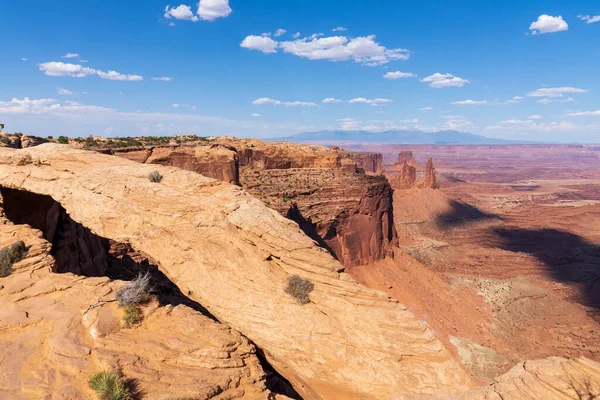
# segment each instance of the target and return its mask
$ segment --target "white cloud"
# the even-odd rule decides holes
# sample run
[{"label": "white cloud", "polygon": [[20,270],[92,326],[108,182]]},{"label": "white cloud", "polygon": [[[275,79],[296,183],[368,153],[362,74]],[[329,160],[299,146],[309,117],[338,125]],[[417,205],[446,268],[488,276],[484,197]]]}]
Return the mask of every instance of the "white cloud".
[{"label": "white cloud", "polygon": [[415,77],[416,75],[412,73],[403,72],[399,71],[394,71],[396,72],[389,72],[383,75],[384,78],[390,80],[394,80],[398,79],[403,78]]},{"label": "white cloud", "polygon": [[151,79],[155,81],[160,81],[169,82],[174,78],[170,77],[152,77]]},{"label": "white cloud", "polygon": [[428,107],[424,107],[419,109],[419,111],[426,111],[433,110],[434,108],[429,106]]},{"label": "white cloud", "polygon": [[420,121],[419,120],[415,118],[416,119],[408,119],[398,121],[401,123],[407,123],[416,124]]},{"label": "white cloud", "polygon": [[199,19],[199,17],[195,15],[192,11],[190,6],[183,4],[176,7],[166,6],[164,16],[167,20],[173,18],[179,20],[188,20],[196,23]]},{"label": "white cloud", "polygon": [[350,130],[359,130],[362,123],[361,121],[358,121],[352,118],[344,118],[337,121],[340,123],[340,129],[343,130],[349,131]]},{"label": "white cloud", "polygon": [[474,125],[468,120],[462,116],[452,115],[444,115],[446,116],[441,116],[445,121],[437,126],[435,130],[460,130]]},{"label": "white cloud", "polygon": [[349,101],[348,102],[352,104],[368,104],[374,106],[381,106],[388,103],[392,103],[393,101],[389,99],[378,98],[374,99],[368,99],[360,97],[359,98],[355,98]]},{"label": "white cloud", "polygon": [[596,16],[585,15],[579,15],[578,18],[583,21],[584,21],[588,24],[594,23],[600,21],[600,15]]},{"label": "white cloud", "polygon": [[343,101],[338,99],[332,98],[327,98],[323,100],[322,103],[326,104],[339,103]]},{"label": "white cloud", "polygon": [[110,70],[106,72],[99,70],[82,66],[77,64],[58,62],[48,62],[44,63],[38,64],[39,70],[50,76],[66,76],[80,78],[92,75],[98,75],[100,78],[109,80],[130,81],[142,81],[144,77],[137,75],[129,75],[123,74]]},{"label": "white cloud", "polygon": [[458,101],[457,101],[450,103],[453,105],[462,105],[460,106],[467,105],[488,105],[488,104],[487,100],[480,101],[476,101],[472,100],[468,99],[470,100]]},{"label": "white cloud", "polygon": [[587,90],[578,88],[570,87],[559,87],[557,88],[541,88],[527,94],[527,97],[563,97],[565,93],[585,93],[589,91]]},{"label": "white cloud", "polygon": [[75,93],[66,89],[62,88],[59,87],[57,90],[58,94],[61,95],[74,95]]},{"label": "white cloud", "polygon": [[331,30],[334,32],[343,32],[348,30],[349,29],[339,26]]},{"label": "white cloud", "polygon": [[485,127],[486,130],[495,131],[505,131],[508,129],[516,131],[543,132],[566,132],[578,130],[584,130],[586,127],[563,121],[559,122],[541,123],[537,123],[531,120],[513,120],[502,121],[499,125],[496,125]]},{"label": "white cloud", "polygon": [[171,105],[173,106],[171,107],[176,108],[189,108],[195,110],[196,108],[196,106],[191,105],[187,104],[183,104],[175,103]]},{"label": "white cloud", "polygon": [[564,31],[568,30],[568,24],[563,20],[562,16],[555,17],[544,14],[539,16],[537,21],[533,22],[528,29],[531,30],[533,35],[549,33]]},{"label": "white cloud", "polygon": [[268,98],[258,98],[251,103],[254,105],[264,105],[269,104],[277,106],[279,105],[283,105],[286,107],[319,107],[319,105],[313,102],[294,101],[290,102],[285,102]]},{"label": "white cloud", "polygon": [[257,113],[253,113],[252,115],[251,113],[251,117],[261,117],[262,115]]},{"label": "white cloud", "polygon": [[14,98],[9,102],[0,102],[0,114],[38,114],[55,113],[74,112],[74,113],[91,111],[96,112],[102,112],[115,111],[111,109],[97,106],[88,106],[72,101],[68,101],[61,103],[54,99],[44,99],[32,100],[26,97],[22,100]]},{"label": "white cloud", "polygon": [[22,61],[28,61],[28,58],[21,58]]},{"label": "white cloud", "polygon": [[376,66],[386,64],[393,60],[407,60],[410,56],[410,52],[405,49],[388,49],[375,42],[375,35],[364,37],[350,38],[343,36],[322,37],[323,33],[317,33],[305,38],[288,41],[278,42],[270,38],[252,35],[246,37],[241,44],[242,47],[267,53],[275,53],[279,49],[297,56],[313,60],[345,61],[350,60],[370,66]]},{"label": "white cloud", "polygon": [[230,15],[232,11],[229,5],[229,0],[200,0],[197,14],[204,20],[213,21],[219,18],[224,18]]},{"label": "white cloud", "polygon": [[462,87],[466,84],[471,82],[465,79],[460,78],[448,73],[446,74],[436,73],[421,80],[421,82],[428,83],[430,87],[436,88],[457,87]]},{"label": "white cloud", "polygon": [[241,42],[240,46],[252,50],[257,50],[267,54],[270,53],[276,53],[278,44],[277,42],[269,37],[263,36],[258,36],[252,35],[247,37]]},{"label": "white cloud", "polygon": [[88,63],[88,60],[78,60],[79,63]]},{"label": "white cloud", "polygon": [[568,116],[572,117],[591,116],[600,116],[600,110],[596,110],[598,111],[591,111],[577,112],[569,113]]},{"label": "white cloud", "polygon": [[68,53],[65,55],[60,57],[63,58],[69,59],[73,58],[77,58],[81,56],[77,53]]},{"label": "white cloud", "polygon": [[537,120],[542,119],[542,116],[538,115],[532,115],[527,118],[530,120]]},{"label": "white cloud", "polygon": [[172,105],[173,108],[179,108],[180,106],[180,104],[174,103]]},{"label": "white cloud", "polygon": [[283,35],[288,32],[287,31],[283,29],[278,29],[274,35],[276,37],[278,37]]},{"label": "white cloud", "polygon": [[296,39],[300,37],[301,35],[301,33],[299,32],[297,32],[293,34],[292,37],[292,38]]},{"label": "white cloud", "polygon": [[537,103],[545,104],[556,103],[567,103],[572,102],[575,100],[571,97],[564,99],[560,98],[556,99],[544,98],[537,101]]}]

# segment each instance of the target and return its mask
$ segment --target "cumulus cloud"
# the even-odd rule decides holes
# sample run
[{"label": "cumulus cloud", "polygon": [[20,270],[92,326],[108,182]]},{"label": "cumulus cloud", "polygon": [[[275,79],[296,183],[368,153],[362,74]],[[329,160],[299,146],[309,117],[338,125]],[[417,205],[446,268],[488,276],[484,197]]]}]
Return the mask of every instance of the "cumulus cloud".
[{"label": "cumulus cloud", "polygon": [[179,20],[188,20],[196,23],[199,19],[199,17],[193,13],[191,7],[182,3],[180,6],[174,7],[166,6],[164,12],[164,16],[167,20],[173,18]]},{"label": "cumulus cloud", "polygon": [[279,49],[297,56],[311,60],[325,60],[338,62],[351,60],[369,66],[376,66],[386,64],[393,60],[407,60],[410,56],[410,52],[403,48],[389,49],[375,42],[375,35],[363,37],[350,38],[343,36],[320,37],[324,35],[319,33],[303,38],[297,38],[291,41],[278,42],[270,38],[252,35],[248,36],[242,41],[241,46],[248,49],[261,51],[265,53],[275,53]]},{"label": "cumulus cloud", "polygon": [[229,5],[229,0],[200,0],[197,14],[204,20],[213,21],[219,18],[224,18],[230,15],[232,11]]},{"label": "cumulus cloud", "polygon": [[74,95],[75,93],[66,89],[62,88],[59,87],[57,90],[58,94],[61,95]]},{"label": "cumulus cloud", "polygon": [[277,51],[278,42],[266,36],[258,36],[252,35],[247,37],[241,42],[240,46],[252,50],[257,50],[262,52],[266,54],[271,53],[276,53]]},{"label": "cumulus cloud", "polygon": [[578,18],[588,24],[594,23],[600,21],[600,15],[596,16],[585,15],[579,15]]},{"label": "cumulus cloud", "polygon": [[301,33],[299,32],[297,32],[293,34],[292,37],[292,38],[296,39],[300,37],[301,35]]},{"label": "cumulus cloud", "polygon": [[277,106],[279,105],[283,105],[286,107],[319,107],[319,105],[313,102],[296,101],[286,102],[269,98],[258,98],[251,103],[254,105],[265,105],[269,104]]},{"label": "cumulus cloud", "polygon": [[600,116],[600,110],[596,110],[598,111],[589,111],[577,112],[569,113],[568,116],[573,117],[592,116]]},{"label": "cumulus cloud", "polygon": [[390,80],[395,80],[403,78],[415,77],[416,75],[412,73],[403,72],[399,71],[394,71],[396,72],[389,72],[383,75],[384,78]]},{"label": "cumulus cloud", "polygon": [[262,115],[257,113],[253,113],[252,115],[251,113],[251,117],[261,117]]},{"label": "cumulus cloud", "polygon": [[28,61],[28,58],[21,58],[22,61]]},{"label": "cumulus cloud", "polygon": [[287,31],[283,29],[278,29],[274,35],[276,37],[278,37],[283,35],[288,32]]},{"label": "cumulus cloud", "polygon": [[427,111],[432,110],[435,108],[428,106],[426,107],[420,108],[419,111]]},{"label": "cumulus cloud", "polygon": [[[219,18],[224,18],[231,14],[232,10],[229,5],[229,0],[199,0],[198,7],[196,14],[192,11],[192,7],[184,4],[174,7],[167,5],[164,10],[164,18],[167,19],[183,20],[187,21],[196,22],[201,19],[207,21],[213,21]],[[173,21],[169,25],[174,26]]]},{"label": "cumulus cloud", "polygon": [[569,87],[558,87],[556,88],[541,88],[527,94],[527,97],[563,97],[565,93],[585,93],[589,91],[584,89],[579,88]]},{"label": "cumulus cloud", "polygon": [[348,29],[344,27],[339,26],[331,30],[334,32],[343,32],[348,30]]},{"label": "cumulus cloud", "polygon": [[80,66],[82,65],[60,62],[48,62],[44,63],[38,64],[39,70],[50,76],[64,76],[80,78],[92,75],[98,75],[100,78],[109,80],[130,81],[142,81],[144,77],[137,75],[130,75],[124,74],[111,70],[107,72],[91,68]]},{"label": "cumulus cloud", "polygon": [[327,98],[323,100],[322,103],[326,104],[339,103],[343,101],[338,99],[332,98]]},{"label": "cumulus cloud", "polygon": [[480,101],[476,101],[472,100],[468,99],[470,100],[458,101],[457,101],[450,103],[453,105],[462,105],[460,106],[469,105],[488,105],[488,104],[487,100]]},{"label": "cumulus cloud", "polygon": [[80,56],[78,53],[68,53],[65,55],[61,56],[61,58],[69,59],[81,57]]},{"label": "cumulus cloud", "polygon": [[380,98],[372,99],[368,99],[360,97],[359,98],[355,98],[349,101],[348,102],[352,104],[368,104],[374,106],[381,106],[390,103],[394,102],[393,101],[389,99]]},{"label": "cumulus cloud", "polygon": [[466,84],[471,82],[466,79],[460,78],[448,73],[444,74],[436,73],[421,80],[421,82],[428,83],[430,87],[436,88],[457,87],[462,87]]},{"label": "cumulus cloud", "polygon": [[169,82],[174,78],[170,77],[152,77],[151,79],[155,81],[160,81]]},{"label": "cumulus cloud", "polygon": [[562,16],[555,17],[544,14],[539,16],[537,20],[530,25],[529,30],[531,30],[533,35],[549,33],[564,31],[568,30],[568,24],[563,20]]},{"label": "cumulus cloud", "polygon": [[537,120],[542,119],[542,116],[538,115],[532,115],[527,118],[530,120]]}]

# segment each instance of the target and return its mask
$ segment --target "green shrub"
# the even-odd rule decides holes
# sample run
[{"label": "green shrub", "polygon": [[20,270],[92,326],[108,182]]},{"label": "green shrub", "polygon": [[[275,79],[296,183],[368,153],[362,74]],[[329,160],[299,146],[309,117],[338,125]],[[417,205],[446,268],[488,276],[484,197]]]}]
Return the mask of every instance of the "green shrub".
[{"label": "green shrub", "polygon": [[89,386],[96,391],[100,400],[135,400],[131,392],[120,373],[109,371],[103,371],[91,375],[88,381]]},{"label": "green shrub", "polygon": [[295,274],[288,277],[286,286],[284,291],[295,299],[300,305],[304,305],[310,302],[309,294],[314,290],[314,284],[308,280],[302,278]]},{"label": "green shrub", "polygon": [[67,144],[69,143],[69,139],[65,136],[59,136],[57,140],[57,143],[62,144]]},{"label": "green shrub", "polygon": [[0,277],[6,277],[12,274],[13,271],[12,266],[23,259],[27,253],[27,249],[28,250],[23,241],[18,241],[12,245],[7,247],[0,250]]},{"label": "green shrub", "polygon": [[123,326],[126,328],[130,328],[141,323],[142,321],[142,314],[137,305],[132,304],[124,307]]},{"label": "green shrub", "polygon": [[159,183],[162,181],[163,177],[158,171],[152,171],[152,172],[148,174],[148,178],[151,182],[155,183]]}]

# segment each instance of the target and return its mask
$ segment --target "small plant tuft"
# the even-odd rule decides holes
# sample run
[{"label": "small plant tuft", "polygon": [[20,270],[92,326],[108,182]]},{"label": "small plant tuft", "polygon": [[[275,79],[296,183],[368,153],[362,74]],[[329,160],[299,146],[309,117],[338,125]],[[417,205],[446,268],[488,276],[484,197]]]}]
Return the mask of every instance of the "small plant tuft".
[{"label": "small plant tuft", "polygon": [[91,375],[88,381],[89,386],[96,391],[100,400],[135,400],[123,377],[119,372],[103,371]]},{"label": "small plant tuft", "polygon": [[26,255],[28,250],[23,241],[18,241],[10,246],[3,248],[0,252],[0,278],[6,277],[12,274],[13,270],[12,265],[22,260]]},{"label": "small plant tuft", "polygon": [[150,292],[153,290],[150,286],[150,273],[143,274],[145,275],[140,274],[134,280],[127,282],[124,286],[117,290],[116,299],[121,307],[126,307],[132,305],[140,305],[148,302],[150,298]]},{"label": "small plant tuft", "polygon": [[286,286],[284,291],[295,299],[300,305],[304,305],[310,302],[309,294],[314,290],[314,284],[308,280],[302,278],[298,275],[295,274],[288,277]]},{"label": "small plant tuft", "polygon": [[159,172],[155,170],[148,174],[148,178],[151,182],[155,183],[159,183],[162,181],[163,177]]},{"label": "small plant tuft", "polygon": [[140,324],[142,321],[142,314],[137,305],[131,304],[124,308],[123,325],[127,329],[131,328],[136,325]]}]

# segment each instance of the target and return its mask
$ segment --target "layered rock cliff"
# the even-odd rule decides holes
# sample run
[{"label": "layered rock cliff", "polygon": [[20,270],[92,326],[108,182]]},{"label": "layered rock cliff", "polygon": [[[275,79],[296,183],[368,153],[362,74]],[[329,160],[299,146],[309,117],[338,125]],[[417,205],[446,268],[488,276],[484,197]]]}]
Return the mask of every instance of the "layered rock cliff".
[{"label": "layered rock cliff", "polygon": [[193,146],[165,146],[101,150],[102,153],[114,155],[124,158],[143,163],[177,167],[186,170],[191,171],[232,184],[239,185],[239,164],[238,155],[236,149],[229,146],[221,145],[195,145]]},{"label": "layered rock cliff", "polygon": [[0,132],[0,147],[8,147],[17,149],[31,147],[36,146],[40,144],[49,142],[49,140],[39,137],[21,134],[22,133],[11,134],[4,132]]},{"label": "layered rock cliff", "polygon": [[[269,360],[308,399],[332,399],[387,398],[398,393],[462,393],[473,385],[466,373],[423,323],[404,307],[379,292],[364,288],[340,271],[342,266],[300,231],[297,225],[269,209],[238,187],[175,168],[136,164],[130,161],[56,145],[46,145],[24,150],[0,149],[0,186],[50,196],[61,205],[72,219],[100,237],[128,244],[152,258],[171,281],[220,320],[247,336],[262,349]],[[309,304],[301,306],[283,291],[287,278],[297,273],[315,284]],[[147,174],[157,168],[165,178],[160,184],[148,182]],[[45,280],[33,279],[39,285],[47,285]],[[86,303],[91,300],[86,293]]]}]

